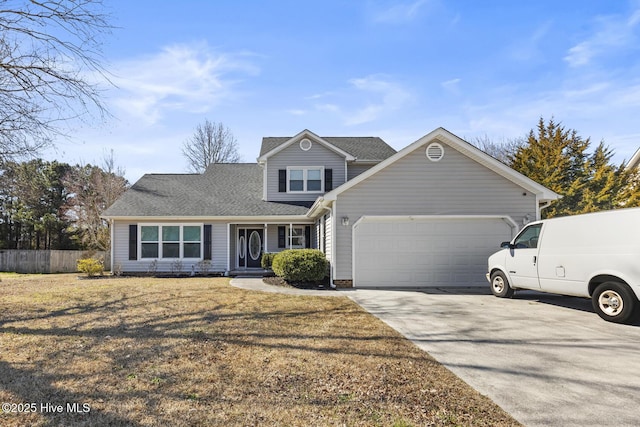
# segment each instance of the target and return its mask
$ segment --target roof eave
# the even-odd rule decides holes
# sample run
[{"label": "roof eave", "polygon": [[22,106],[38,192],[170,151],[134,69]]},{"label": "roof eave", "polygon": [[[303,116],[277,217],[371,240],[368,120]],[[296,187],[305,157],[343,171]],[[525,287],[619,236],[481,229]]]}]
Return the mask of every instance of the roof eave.
[{"label": "roof eave", "polygon": [[273,215],[251,216],[142,216],[138,215],[134,216],[125,216],[121,215],[107,216],[101,216],[104,220],[117,221],[148,222],[177,221],[201,222],[210,221],[239,222],[251,222],[260,223],[267,222],[272,223],[309,221],[309,217],[304,213],[299,215]]},{"label": "roof eave", "polygon": [[312,138],[327,148],[344,157],[348,161],[353,161],[357,158],[325,140],[307,129],[306,129],[264,154],[257,158],[258,164],[263,164],[270,157],[286,148],[298,140],[306,136]]},{"label": "roof eave", "polygon": [[476,161],[532,193],[537,195],[540,200],[552,201],[561,198],[560,195],[525,176],[504,164],[470,144],[443,128],[439,127],[398,152],[392,156],[382,161],[373,167],[324,195],[324,201],[335,201],[338,195],[361,182],[405,156],[414,151],[416,148],[436,139],[441,139],[453,148],[461,152]]},{"label": "roof eave", "polygon": [[631,158],[629,162],[626,166],[627,170],[631,170],[635,168],[640,168],[640,147],[634,154]]}]

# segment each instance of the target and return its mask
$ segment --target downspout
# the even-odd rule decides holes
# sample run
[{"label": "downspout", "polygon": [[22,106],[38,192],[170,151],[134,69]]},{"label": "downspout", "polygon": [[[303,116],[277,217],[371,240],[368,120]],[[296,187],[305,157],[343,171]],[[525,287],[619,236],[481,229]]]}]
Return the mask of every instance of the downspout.
[{"label": "downspout", "polygon": [[[336,253],[335,249],[336,241],[336,236],[335,229],[336,227],[335,220],[333,217],[334,212],[333,208],[328,204],[332,202],[327,202],[323,199],[319,202],[323,210],[322,214],[329,212],[331,220],[331,255],[329,260],[330,262],[330,287],[335,290],[336,286],[333,281],[334,275],[335,261]],[[328,205],[324,205],[325,202]],[[326,234],[325,236],[325,242],[326,240]],[[326,228],[326,221],[325,226]]]},{"label": "downspout", "polygon": [[330,287],[335,290],[336,286],[333,280],[334,276],[335,260],[335,244],[336,240],[335,231],[335,218],[333,218],[333,208],[329,206],[325,206],[324,209],[329,212],[331,220],[331,245],[330,268]]},{"label": "downspout", "polygon": [[538,206],[538,220],[541,219],[541,211],[545,209],[550,206],[551,202],[552,201],[547,201]]}]

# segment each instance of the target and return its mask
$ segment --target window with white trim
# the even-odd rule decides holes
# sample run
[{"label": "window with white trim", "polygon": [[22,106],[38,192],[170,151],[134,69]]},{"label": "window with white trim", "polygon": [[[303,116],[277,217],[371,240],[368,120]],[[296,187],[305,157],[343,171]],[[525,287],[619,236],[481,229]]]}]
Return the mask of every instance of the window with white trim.
[{"label": "window with white trim", "polygon": [[288,242],[288,247],[292,249],[302,249],[306,247],[305,236],[305,230],[304,226],[300,227],[292,227],[286,226],[286,234]]},{"label": "window with white trim", "polygon": [[287,192],[296,193],[302,193],[306,192],[313,193],[320,193],[324,191],[324,167],[289,167],[287,170]]},{"label": "window with white trim", "polygon": [[182,258],[195,259],[202,259],[203,238],[202,225],[156,224],[140,225],[140,259],[178,259]]}]

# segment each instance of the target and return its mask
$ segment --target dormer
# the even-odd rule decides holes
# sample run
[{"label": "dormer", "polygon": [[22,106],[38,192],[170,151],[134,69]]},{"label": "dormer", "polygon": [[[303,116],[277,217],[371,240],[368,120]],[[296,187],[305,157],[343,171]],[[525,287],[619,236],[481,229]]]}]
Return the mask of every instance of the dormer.
[{"label": "dormer", "polygon": [[320,196],[343,184],[349,179],[396,153],[393,149],[378,137],[320,137],[307,129],[292,137],[264,137],[258,162],[263,168],[263,200],[305,204],[311,204]]}]

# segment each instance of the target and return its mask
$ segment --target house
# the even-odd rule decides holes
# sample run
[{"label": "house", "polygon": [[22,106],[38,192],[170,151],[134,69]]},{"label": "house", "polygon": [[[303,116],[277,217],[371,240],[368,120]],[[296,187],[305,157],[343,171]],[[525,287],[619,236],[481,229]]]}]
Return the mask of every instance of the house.
[{"label": "house", "polygon": [[640,148],[639,148],[632,157],[628,164],[627,165],[627,169],[629,170],[636,169],[640,170]]},{"label": "house", "polygon": [[211,271],[233,274],[260,268],[261,253],[308,247],[320,249],[330,262],[332,284],[339,286],[374,287],[404,287],[485,285],[486,259],[503,241],[508,240],[526,223],[540,218],[540,211],[560,196],[520,174],[446,130],[440,127],[398,152],[377,137],[320,137],[307,129],[289,138],[264,138],[257,163],[239,164],[212,164],[204,174],[146,174],[103,214],[111,228],[113,264],[126,273],[143,273],[152,268],[162,271],[199,269],[204,260],[210,261]]}]

